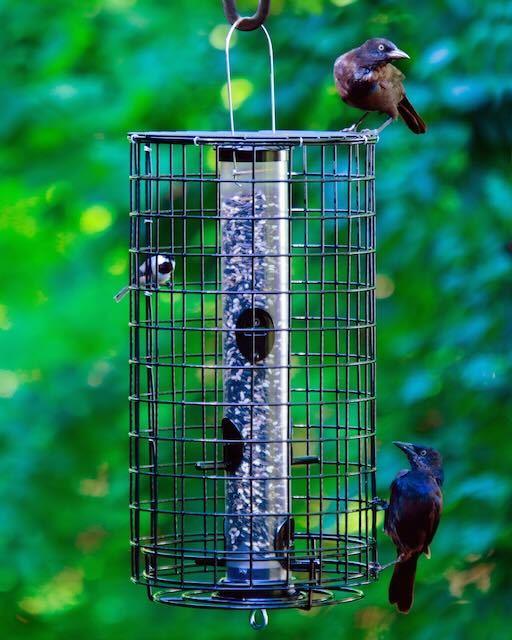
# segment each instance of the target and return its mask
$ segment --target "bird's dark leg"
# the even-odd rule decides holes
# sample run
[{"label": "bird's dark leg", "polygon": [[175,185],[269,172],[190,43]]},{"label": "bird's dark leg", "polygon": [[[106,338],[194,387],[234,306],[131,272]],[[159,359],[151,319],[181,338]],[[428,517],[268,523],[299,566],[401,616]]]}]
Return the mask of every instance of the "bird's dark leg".
[{"label": "bird's dark leg", "polygon": [[385,564],[386,565],[379,565],[379,569],[378,567],[379,572],[380,572],[394,565],[403,561],[404,557],[401,553],[395,560]]},{"label": "bird's dark leg", "polygon": [[377,509],[383,510],[387,510],[389,506],[389,503],[385,500],[379,497],[375,497],[369,502]]},{"label": "bird's dark leg", "polygon": [[379,571],[382,571],[400,562],[399,558],[395,559],[395,560],[385,564],[386,565],[380,565],[379,567]]},{"label": "bird's dark leg", "polygon": [[388,126],[393,122],[394,122],[394,118],[391,117],[387,120],[376,130],[377,134],[379,134]]},{"label": "bird's dark leg", "polygon": [[358,121],[350,126],[350,127],[343,129],[343,131],[356,131],[358,127],[369,114],[369,112],[365,112]]}]

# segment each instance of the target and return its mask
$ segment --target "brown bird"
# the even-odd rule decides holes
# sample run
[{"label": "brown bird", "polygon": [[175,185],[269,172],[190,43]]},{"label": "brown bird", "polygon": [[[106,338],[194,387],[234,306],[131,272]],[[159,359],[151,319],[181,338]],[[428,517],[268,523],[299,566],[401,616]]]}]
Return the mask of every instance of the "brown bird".
[{"label": "brown bird", "polygon": [[382,38],[374,38],[367,41],[362,45],[338,57],[334,65],[334,76],[336,88],[344,102],[351,106],[364,110],[365,114],[348,130],[355,130],[368,114],[368,112],[375,111],[391,116],[378,130],[378,133],[400,116],[415,134],[425,133],[427,128],[424,122],[407,98],[402,82],[405,77],[403,73],[390,63],[396,59],[410,58],[407,54],[390,41]]}]

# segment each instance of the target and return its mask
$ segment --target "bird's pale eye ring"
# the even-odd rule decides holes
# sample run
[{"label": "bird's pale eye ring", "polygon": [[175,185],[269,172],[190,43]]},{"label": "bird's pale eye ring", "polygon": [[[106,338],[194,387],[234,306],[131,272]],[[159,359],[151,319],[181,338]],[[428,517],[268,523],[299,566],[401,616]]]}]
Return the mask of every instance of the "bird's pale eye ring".
[{"label": "bird's pale eye ring", "polygon": [[384,47],[385,48],[383,44],[380,44],[378,47],[378,48],[380,51],[384,51]]},{"label": "bird's pale eye ring", "polygon": [[427,452],[424,448],[420,453],[421,456],[426,456]]}]

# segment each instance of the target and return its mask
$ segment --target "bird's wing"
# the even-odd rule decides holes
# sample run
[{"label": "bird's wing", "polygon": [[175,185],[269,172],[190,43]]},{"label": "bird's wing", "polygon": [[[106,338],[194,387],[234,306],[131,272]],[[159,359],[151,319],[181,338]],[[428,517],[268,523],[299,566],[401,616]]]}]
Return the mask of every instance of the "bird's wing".
[{"label": "bird's wing", "polygon": [[434,537],[438,527],[440,521],[440,517],[442,509],[442,496],[440,490],[438,494],[433,502],[433,507],[430,514],[430,529],[427,534],[427,541],[424,547],[423,551],[428,558],[430,558],[430,544]]},{"label": "bird's wing", "polygon": [[394,507],[397,503],[399,499],[398,492],[398,483],[399,479],[403,477],[409,473],[409,471],[405,469],[398,472],[390,487],[390,498],[389,502],[388,507],[385,512],[384,523],[384,531],[392,537],[391,531],[393,527],[391,515],[394,510]]},{"label": "bird's wing", "polygon": [[433,484],[427,479],[424,487],[418,486],[418,480],[411,472],[396,477],[391,487],[391,495],[388,510],[387,526],[386,531],[400,551],[407,551],[421,554],[428,546],[432,540],[439,521],[441,506],[440,492],[436,483],[436,489],[433,488]]},{"label": "bird's wing", "polygon": [[354,75],[357,68],[351,56],[351,52],[349,52],[336,59],[334,66],[334,74],[335,84],[338,91],[343,100],[346,100],[350,93],[351,89],[351,85],[354,80]]}]

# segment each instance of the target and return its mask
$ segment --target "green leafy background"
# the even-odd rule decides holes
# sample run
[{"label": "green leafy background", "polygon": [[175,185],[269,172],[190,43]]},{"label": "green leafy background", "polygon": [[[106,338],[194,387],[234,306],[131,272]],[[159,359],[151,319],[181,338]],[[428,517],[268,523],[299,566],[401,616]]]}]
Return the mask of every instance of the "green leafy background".
[{"label": "green leafy background", "polygon": [[[173,609],[147,602],[143,588],[129,584],[127,484],[127,306],[112,303],[112,294],[127,281],[128,130],[226,129],[228,122],[222,90],[225,80],[222,46],[226,28],[219,0],[0,0],[2,35],[0,183],[1,278],[0,303],[0,397],[2,401],[0,535],[0,618],[3,638],[165,639],[190,637],[208,640],[253,637],[244,613]],[[428,135],[416,138],[400,123],[387,128],[377,149],[378,237],[378,387],[379,481],[381,496],[403,461],[390,442],[397,438],[435,444],[446,460],[445,512],[430,561],[420,562],[415,608],[408,617],[398,615],[386,604],[387,574],[358,603],[306,612],[275,612],[262,638],[462,639],[509,638],[512,558],[511,401],[511,216],[512,4],[495,0],[439,0],[412,2],[385,0],[273,0],[269,25],[276,49],[278,123],[282,128],[329,129],[350,125],[357,113],[341,104],[332,88],[331,69],[334,56],[374,35],[388,36],[411,54],[412,62],[404,64],[409,96],[430,125]],[[237,123],[246,128],[268,127],[267,65],[262,33],[240,34],[233,56]],[[393,552],[388,538],[380,537],[381,560],[391,559]],[[253,12],[256,2],[239,1],[240,11]]]}]

